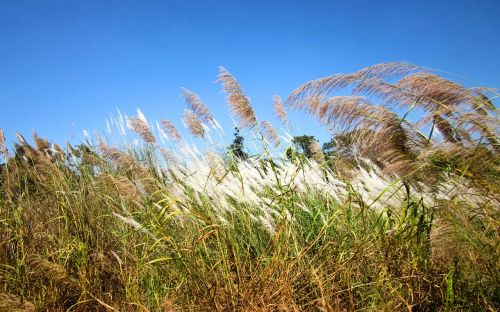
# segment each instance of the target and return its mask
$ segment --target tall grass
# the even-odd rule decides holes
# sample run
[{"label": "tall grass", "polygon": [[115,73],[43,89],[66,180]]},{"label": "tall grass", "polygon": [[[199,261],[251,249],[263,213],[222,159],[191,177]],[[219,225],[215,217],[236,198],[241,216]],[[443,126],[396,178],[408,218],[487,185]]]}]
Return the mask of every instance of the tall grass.
[{"label": "tall grass", "polygon": [[[413,65],[393,63],[372,66],[353,74],[337,75],[309,82],[295,91],[284,103],[276,96],[274,104],[278,117],[292,128],[284,107],[304,109],[340,133],[351,136],[349,157],[345,153],[324,154],[319,146],[312,147],[314,157],[309,160],[291,146],[268,121],[258,121],[249,101],[234,77],[221,67],[219,79],[228,95],[228,104],[242,126],[251,129],[260,145],[247,160],[238,159],[233,153],[212,148],[209,136],[220,134],[220,126],[196,94],[186,89],[183,93],[189,109],[184,116],[185,127],[202,142],[196,145],[186,144],[172,122],[165,120],[155,129],[143,116],[113,121],[122,135],[127,126],[143,140],[141,145],[112,146],[101,137],[64,149],[35,135],[32,145],[20,135],[11,153],[0,130],[0,150],[5,159],[1,171],[0,220],[0,311],[302,311],[409,310],[414,311],[455,310],[494,311],[500,308],[498,165],[496,109],[485,89],[468,89]],[[348,97],[331,94],[341,87],[357,93]],[[409,121],[409,112],[420,107],[419,120]],[[160,143],[170,139],[169,148]]]}]

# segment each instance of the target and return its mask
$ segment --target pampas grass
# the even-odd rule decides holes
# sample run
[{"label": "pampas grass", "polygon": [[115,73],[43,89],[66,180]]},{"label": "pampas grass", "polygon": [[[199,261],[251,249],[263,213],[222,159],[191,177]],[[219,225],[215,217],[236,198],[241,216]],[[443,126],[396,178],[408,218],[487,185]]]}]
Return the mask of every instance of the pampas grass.
[{"label": "pampas grass", "polygon": [[239,84],[233,76],[224,68],[220,66],[218,81],[222,84],[224,92],[227,94],[227,101],[232,113],[239,119],[241,128],[253,128],[257,126],[257,119],[253,110],[250,104],[250,100],[248,98],[244,93]]},{"label": "pampas grass", "polygon": [[279,147],[280,143],[280,139],[278,134],[275,128],[274,128],[270,122],[266,121],[262,121],[261,124],[261,129],[262,129],[265,136],[274,147]]},{"label": "pampas grass", "polygon": [[[107,145],[99,136],[95,145],[89,135],[81,145],[69,145],[64,149],[34,134],[33,144],[20,135],[11,155],[6,153],[6,139],[0,129],[0,149],[6,157],[0,168],[0,311],[105,311],[309,311],[498,310],[499,251],[498,146],[496,112],[489,97],[479,95],[487,89],[469,89],[412,64],[383,63],[353,73],[335,75],[308,82],[292,93],[284,104],[275,98],[274,111],[283,122],[289,123],[286,107],[310,114],[333,132],[333,150],[323,150],[316,139],[308,147],[312,158],[281,141],[277,131],[268,121],[258,123],[249,101],[234,77],[221,67],[219,78],[228,97],[228,104],[239,125],[252,130],[251,142],[257,142],[246,159],[236,159],[228,148],[205,139],[213,117],[196,94],[184,89],[184,97],[188,108],[181,118],[194,138],[186,143],[171,121],[162,120],[163,140],[157,142],[142,113],[128,120],[130,128],[148,144]],[[424,113],[414,118],[407,117],[416,107]],[[351,90],[353,94],[336,94],[336,90]],[[177,143],[165,146],[165,137]]]},{"label": "pampas grass", "polygon": [[285,125],[289,126],[288,114],[287,113],[284,106],[283,105],[281,97],[277,95],[273,96],[273,108],[276,115]]},{"label": "pampas grass", "polygon": [[205,134],[205,128],[203,124],[196,114],[192,111],[188,110],[185,110],[183,114],[183,119],[184,123],[191,134],[196,137],[200,138],[204,138]]},{"label": "pampas grass", "polygon": [[214,118],[208,108],[201,100],[199,96],[195,93],[187,89],[183,88],[182,92],[182,96],[184,97],[186,103],[191,111],[203,122],[209,123],[213,122]]},{"label": "pampas grass", "polygon": [[128,118],[127,121],[128,124],[133,130],[136,133],[146,142],[152,144],[156,143],[156,139],[152,132],[151,131],[148,125],[143,119],[139,118]]},{"label": "pampas grass", "polygon": [[162,125],[166,132],[169,137],[176,142],[179,142],[181,138],[180,134],[177,129],[171,121],[167,120],[161,120],[160,123]]},{"label": "pampas grass", "polygon": [[0,154],[6,154],[7,152],[7,147],[4,133],[2,129],[0,127]]}]

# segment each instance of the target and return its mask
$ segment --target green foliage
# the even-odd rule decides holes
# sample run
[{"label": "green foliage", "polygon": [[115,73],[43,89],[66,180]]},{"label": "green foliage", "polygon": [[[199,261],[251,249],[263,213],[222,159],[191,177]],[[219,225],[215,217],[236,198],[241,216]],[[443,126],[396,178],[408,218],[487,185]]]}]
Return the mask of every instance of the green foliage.
[{"label": "green foliage", "polygon": [[354,157],[354,153],[352,149],[352,145],[354,140],[353,133],[338,133],[330,139],[330,141],[323,143],[323,151],[326,157],[341,157],[345,159],[351,159]]},{"label": "green foliage", "polygon": [[302,154],[303,155],[308,159],[312,158],[313,154],[310,147],[311,143],[315,140],[314,136],[308,135],[300,135],[302,136],[297,136],[293,137],[292,142],[297,152]]},{"label": "green foliage", "polygon": [[229,145],[228,150],[229,151],[231,155],[235,156],[237,159],[244,160],[248,159],[249,155],[246,153],[244,143],[244,137],[240,135],[240,129],[237,127],[235,127],[234,138],[232,144]]}]

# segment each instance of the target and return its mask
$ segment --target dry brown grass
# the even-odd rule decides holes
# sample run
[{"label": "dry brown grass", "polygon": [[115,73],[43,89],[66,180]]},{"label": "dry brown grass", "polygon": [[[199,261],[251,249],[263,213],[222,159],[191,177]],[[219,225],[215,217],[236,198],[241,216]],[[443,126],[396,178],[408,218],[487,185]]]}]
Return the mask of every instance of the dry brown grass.
[{"label": "dry brown grass", "polygon": [[35,308],[33,304],[27,301],[25,301],[20,298],[16,296],[3,293],[0,293],[0,312],[34,312]]}]

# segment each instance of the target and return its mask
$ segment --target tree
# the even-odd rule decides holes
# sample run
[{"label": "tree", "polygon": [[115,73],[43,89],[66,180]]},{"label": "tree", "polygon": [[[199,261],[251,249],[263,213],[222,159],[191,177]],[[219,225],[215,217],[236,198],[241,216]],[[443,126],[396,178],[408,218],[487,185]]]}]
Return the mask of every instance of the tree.
[{"label": "tree", "polygon": [[233,155],[242,160],[244,160],[248,159],[249,155],[245,152],[244,147],[244,139],[245,138],[240,135],[240,129],[236,126],[235,129],[234,135],[235,137],[232,144],[228,147],[229,152]]},{"label": "tree", "polygon": [[335,156],[339,156],[348,159],[353,157],[353,137],[354,135],[351,131],[346,133],[339,133],[335,135],[327,142],[323,143],[323,150],[324,154],[328,157]]},{"label": "tree", "polygon": [[300,136],[295,136],[292,140],[292,142],[297,152],[301,153],[307,158],[312,158],[313,154],[310,147],[311,147],[311,143],[316,140],[314,136],[306,135],[302,135]]}]

